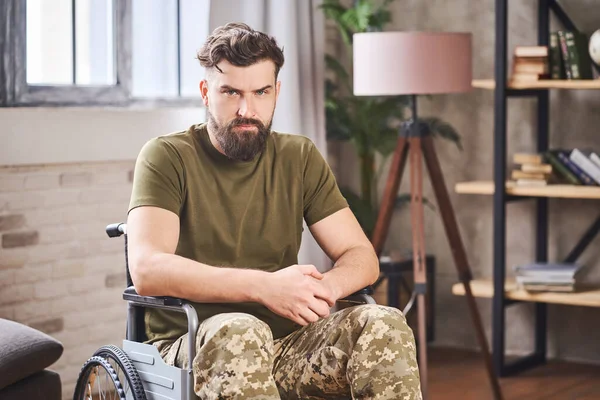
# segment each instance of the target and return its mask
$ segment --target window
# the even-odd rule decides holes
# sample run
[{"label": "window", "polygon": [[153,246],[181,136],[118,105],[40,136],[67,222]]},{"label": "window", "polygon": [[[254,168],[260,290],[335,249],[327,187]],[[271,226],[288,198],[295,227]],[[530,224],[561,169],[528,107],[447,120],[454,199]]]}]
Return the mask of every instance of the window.
[{"label": "window", "polygon": [[136,98],[200,98],[198,84],[201,77],[202,69],[195,58],[197,51],[208,35],[209,0],[132,0],[133,33],[132,74],[132,95]]},{"label": "window", "polygon": [[194,55],[208,34],[208,20],[210,0],[1,0],[0,5],[0,20],[5,22],[7,29],[0,31],[0,55],[9,62],[0,63],[0,106],[77,105],[183,104],[200,104],[198,86],[202,71]]}]

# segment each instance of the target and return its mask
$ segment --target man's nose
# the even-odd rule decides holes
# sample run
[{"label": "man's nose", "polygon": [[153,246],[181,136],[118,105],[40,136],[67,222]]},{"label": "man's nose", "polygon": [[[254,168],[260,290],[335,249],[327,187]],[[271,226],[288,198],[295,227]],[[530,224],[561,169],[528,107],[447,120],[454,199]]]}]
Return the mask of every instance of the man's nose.
[{"label": "man's nose", "polygon": [[246,98],[242,98],[240,101],[240,105],[238,111],[238,115],[243,118],[251,118],[255,116],[255,112],[254,107],[251,100],[250,100]]}]

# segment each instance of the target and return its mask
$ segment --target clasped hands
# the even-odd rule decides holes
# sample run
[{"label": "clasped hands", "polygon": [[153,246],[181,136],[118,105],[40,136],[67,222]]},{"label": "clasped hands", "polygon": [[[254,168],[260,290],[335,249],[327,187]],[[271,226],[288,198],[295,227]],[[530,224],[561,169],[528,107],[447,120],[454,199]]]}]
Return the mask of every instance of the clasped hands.
[{"label": "clasped hands", "polygon": [[325,278],[324,274],[320,273],[314,265],[293,265],[267,275],[260,298],[260,302],[273,312],[281,316],[289,319],[303,326],[329,316],[331,307],[336,304],[337,298],[333,288]]}]

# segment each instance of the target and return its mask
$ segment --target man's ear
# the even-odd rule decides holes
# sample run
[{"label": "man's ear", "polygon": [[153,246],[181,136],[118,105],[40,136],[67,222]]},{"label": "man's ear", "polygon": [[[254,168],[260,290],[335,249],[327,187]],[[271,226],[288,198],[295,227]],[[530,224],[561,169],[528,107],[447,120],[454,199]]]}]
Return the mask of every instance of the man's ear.
[{"label": "man's ear", "polygon": [[276,84],[275,88],[276,90],[276,101],[277,101],[280,91],[281,81],[277,81]]},{"label": "man's ear", "polygon": [[205,106],[208,107],[208,82],[206,79],[202,79],[199,84],[199,88],[202,99]]}]

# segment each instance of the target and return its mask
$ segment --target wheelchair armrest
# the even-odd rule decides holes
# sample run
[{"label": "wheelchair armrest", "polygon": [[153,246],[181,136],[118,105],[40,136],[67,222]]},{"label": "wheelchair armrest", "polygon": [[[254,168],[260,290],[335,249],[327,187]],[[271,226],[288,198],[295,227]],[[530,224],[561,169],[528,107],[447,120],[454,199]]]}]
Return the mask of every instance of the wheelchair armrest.
[{"label": "wheelchair armrest", "polygon": [[160,307],[163,306],[182,307],[185,302],[183,299],[171,297],[140,296],[132,285],[124,291],[123,296],[123,300],[134,301],[146,305],[149,307],[156,306]]},{"label": "wheelchair armrest", "polygon": [[[142,296],[138,294],[133,286],[129,286],[123,293],[123,299],[131,302],[130,305],[154,308],[166,309],[185,313],[187,317],[188,327],[188,348],[189,360],[188,369],[191,373],[192,368],[191,363],[194,358],[196,353],[195,340],[198,329],[200,324],[197,313],[191,303],[183,299],[179,298],[164,296]],[[133,328],[135,325],[133,314],[129,312],[128,321],[128,326]],[[135,333],[132,333],[131,337],[135,337]],[[128,340],[131,340],[128,332]]]},{"label": "wheelchair armrest", "polygon": [[365,304],[376,304],[375,300],[370,296],[375,291],[369,286],[362,289],[344,298],[338,300],[338,302],[346,303]]}]

